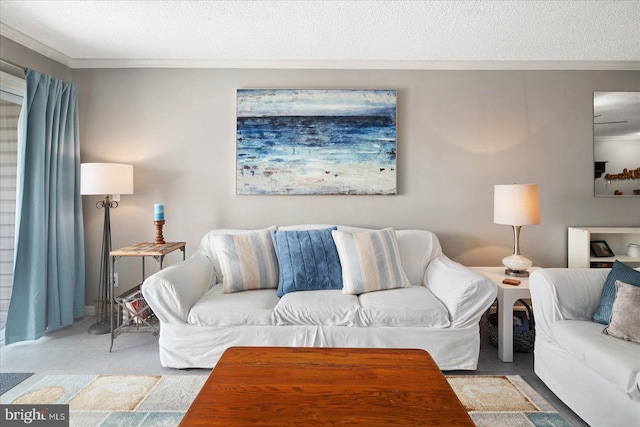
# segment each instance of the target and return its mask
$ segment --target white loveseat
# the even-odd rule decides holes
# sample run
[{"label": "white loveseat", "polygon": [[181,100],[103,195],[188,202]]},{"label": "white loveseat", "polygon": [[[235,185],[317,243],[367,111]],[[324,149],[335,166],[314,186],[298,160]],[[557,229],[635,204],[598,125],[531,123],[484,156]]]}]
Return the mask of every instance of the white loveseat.
[{"label": "white loveseat", "polygon": [[530,288],[536,325],[536,335],[534,355],[534,371],[553,392],[560,399],[585,421],[594,427],[602,426],[613,427],[640,426],[640,345],[603,334],[604,325],[591,321],[598,306],[609,269],[538,269],[530,275]]},{"label": "white loveseat", "polygon": [[[290,346],[415,348],[427,350],[442,370],[473,370],[477,368],[480,347],[479,322],[482,315],[495,299],[497,291],[495,285],[482,276],[451,260],[443,254],[437,237],[432,232],[421,230],[400,230],[395,232],[402,266],[412,287],[384,290],[356,295],[343,294],[341,289],[301,291],[288,293],[279,299],[275,288],[229,293],[222,293],[222,280],[214,236],[221,234],[238,234],[243,230],[212,230],[203,237],[199,251],[186,261],[171,266],[147,278],[142,286],[142,293],[160,321],[160,359],[163,366],[177,368],[212,368],[225,349],[231,346]],[[317,229],[324,226],[303,225],[277,228],[281,230]],[[368,231],[364,229],[338,226],[338,230],[349,232]]]}]

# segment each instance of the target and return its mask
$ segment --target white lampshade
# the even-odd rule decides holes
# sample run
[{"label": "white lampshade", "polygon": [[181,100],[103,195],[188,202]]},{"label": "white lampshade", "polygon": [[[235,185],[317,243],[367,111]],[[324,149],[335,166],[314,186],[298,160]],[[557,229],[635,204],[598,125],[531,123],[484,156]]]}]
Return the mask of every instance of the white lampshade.
[{"label": "white lampshade", "polygon": [[133,194],[133,165],[113,163],[83,163],[81,166],[81,195],[101,195],[124,194]]},{"label": "white lampshade", "polygon": [[540,214],[538,188],[537,184],[514,184],[510,185],[495,185],[494,190],[494,223],[500,224],[520,226],[540,223]]}]

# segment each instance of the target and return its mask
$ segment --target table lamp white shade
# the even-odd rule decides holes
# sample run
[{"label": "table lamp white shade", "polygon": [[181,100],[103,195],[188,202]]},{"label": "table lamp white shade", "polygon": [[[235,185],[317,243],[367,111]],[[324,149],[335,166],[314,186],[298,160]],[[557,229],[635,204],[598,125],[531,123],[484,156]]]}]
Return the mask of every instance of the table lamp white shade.
[{"label": "table lamp white shade", "polygon": [[133,194],[133,165],[114,163],[81,163],[81,179],[80,186],[82,195],[101,195],[124,194]]},{"label": "table lamp white shade", "polygon": [[511,185],[495,185],[494,190],[494,223],[498,224],[513,225],[528,225],[540,223],[540,213],[538,188],[537,184],[513,184]]},{"label": "table lamp white shade", "polygon": [[525,225],[540,224],[540,218],[539,197],[537,184],[513,184],[511,185],[495,185],[494,190],[494,223],[509,225],[513,226],[514,240],[514,251],[512,255],[504,258],[503,263],[508,269],[504,272],[509,275],[525,277],[528,276],[527,269],[532,266],[532,262],[527,258],[520,254],[519,242],[519,238],[521,226]]}]

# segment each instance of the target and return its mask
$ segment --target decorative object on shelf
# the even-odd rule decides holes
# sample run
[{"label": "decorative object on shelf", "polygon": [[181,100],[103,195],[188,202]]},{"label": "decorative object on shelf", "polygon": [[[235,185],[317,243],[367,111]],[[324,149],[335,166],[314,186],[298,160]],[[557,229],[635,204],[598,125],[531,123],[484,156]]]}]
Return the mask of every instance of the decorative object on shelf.
[{"label": "decorative object on shelf", "polygon": [[526,270],[532,266],[532,262],[528,259],[520,254],[519,239],[521,227],[523,225],[540,224],[540,218],[539,197],[537,184],[514,184],[512,185],[495,185],[494,190],[494,223],[499,224],[511,225],[513,227],[514,239],[514,251],[512,255],[504,258],[502,261],[507,268],[505,274],[517,277],[528,277],[529,273]]},{"label": "decorative object on shelf", "polygon": [[595,241],[591,241],[590,244],[592,254],[596,257],[613,257],[614,255],[613,251],[611,250],[606,241],[602,240],[597,240]]},{"label": "decorative object on shelf", "polygon": [[624,167],[623,172],[616,174],[611,174],[607,173],[604,178],[609,181],[619,180],[640,179],[640,167],[637,168],[632,170],[625,168]]},{"label": "decorative object on shelf", "polygon": [[157,244],[166,244],[163,236],[163,226],[165,223],[165,215],[164,204],[154,204],[154,223],[156,227],[156,231],[155,242]]},{"label": "decorative object on shelf", "polygon": [[629,243],[627,247],[627,255],[630,257],[640,258],[640,244],[633,243]]},{"label": "decorative object on shelf", "polygon": [[242,194],[396,194],[396,90],[323,90],[237,89],[237,104],[236,193]]},{"label": "decorative object on shelf", "polygon": [[89,334],[105,334],[110,332],[110,282],[112,277],[109,256],[111,248],[110,209],[118,207],[119,194],[133,194],[133,166],[128,164],[108,163],[82,163],[81,168],[81,195],[102,195],[104,199],[96,203],[97,209],[104,209],[104,221],[103,226],[102,249],[100,263],[100,273],[98,287],[98,302],[96,306],[96,323],[89,328]]}]

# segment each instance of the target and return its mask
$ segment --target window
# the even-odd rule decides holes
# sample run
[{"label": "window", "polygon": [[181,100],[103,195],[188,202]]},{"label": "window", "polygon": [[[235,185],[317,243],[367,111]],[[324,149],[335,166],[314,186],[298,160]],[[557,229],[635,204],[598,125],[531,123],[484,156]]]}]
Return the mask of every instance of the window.
[{"label": "window", "polygon": [[4,342],[4,330],[11,293],[13,280],[13,273],[15,234],[16,188],[17,166],[17,127],[25,86],[24,79],[0,71],[0,341]]}]

